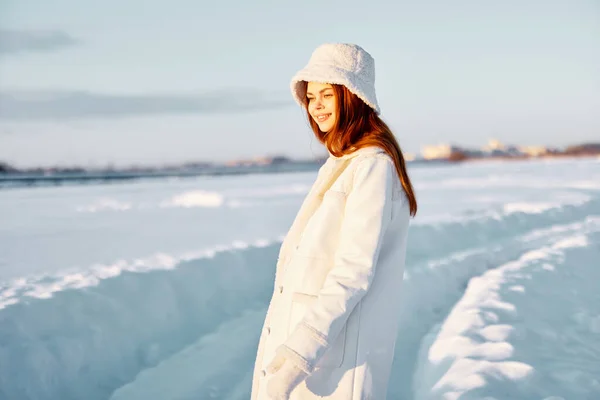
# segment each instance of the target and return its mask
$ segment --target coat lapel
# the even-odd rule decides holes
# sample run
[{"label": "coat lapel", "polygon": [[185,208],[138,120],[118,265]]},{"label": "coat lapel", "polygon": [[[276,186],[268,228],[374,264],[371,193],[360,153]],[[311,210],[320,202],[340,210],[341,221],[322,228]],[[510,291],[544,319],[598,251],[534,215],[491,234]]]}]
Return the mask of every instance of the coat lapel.
[{"label": "coat lapel", "polygon": [[330,168],[325,170],[323,176],[317,179],[300,208],[295,219],[290,228],[281,246],[276,268],[275,285],[277,285],[281,276],[282,268],[286,263],[292,249],[296,246],[300,239],[306,225],[323,200],[324,195],[356,156],[363,154],[383,153],[382,149],[378,147],[366,147],[353,152],[338,158],[334,157],[327,161],[334,163]]},{"label": "coat lapel", "polygon": [[284,264],[289,255],[289,249],[293,248],[298,242],[306,225],[323,200],[324,195],[350,163],[351,159],[346,157],[346,159],[334,160],[334,164],[330,169],[326,171],[322,178],[316,181],[299,210],[297,215],[282,244],[279,255],[279,259],[277,265],[277,273],[280,269],[280,266]]}]

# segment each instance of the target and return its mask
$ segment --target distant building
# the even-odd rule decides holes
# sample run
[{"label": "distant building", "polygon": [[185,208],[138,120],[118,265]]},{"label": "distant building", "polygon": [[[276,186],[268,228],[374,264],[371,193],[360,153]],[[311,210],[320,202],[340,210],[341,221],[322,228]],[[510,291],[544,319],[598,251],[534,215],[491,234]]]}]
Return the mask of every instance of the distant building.
[{"label": "distant building", "polygon": [[406,162],[414,161],[416,158],[416,156],[412,153],[403,153],[404,158]]},{"label": "distant building", "polygon": [[445,144],[425,146],[422,149],[422,155],[425,160],[460,160],[468,158],[477,158],[483,156],[482,152],[478,150],[473,150],[456,146]]},{"label": "distant building", "polygon": [[249,159],[244,159],[232,160],[225,162],[225,166],[259,166],[279,164],[284,164],[293,161],[284,156],[259,156]]},{"label": "distant building", "polygon": [[428,145],[423,147],[421,152],[424,159],[428,160],[443,159],[447,159],[452,153],[456,149],[452,146],[447,144],[441,144],[437,145]]},{"label": "distant building", "polygon": [[499,141],[495,139],[490,139],[487,145],[482,148],[482,151],[489,153],[499,152],[503,152],[506,150],[506,146]]},{"label": "distant building", "polygon": [[549,153],[549,149],[547,147],[543,146],[519,146],[518,149],[520,152],[531,157],[537,157]]},{"label": "distant building", "polygon": [[482,147],[482,152],[487,156],[498,157],[512,156],[510,157],[521,156],[524,154],[518,147],[511,145],[505,145],[499,141],[495,139],[491,139],[486,146]]},{"label": "distant building", "polygon": [[262,156],[264,157],[255,157],[254,159],[250,160],[249,161],[250,165],[254,164],[255,165],[270,165],[272,162],[272,158],[267,156]]}]

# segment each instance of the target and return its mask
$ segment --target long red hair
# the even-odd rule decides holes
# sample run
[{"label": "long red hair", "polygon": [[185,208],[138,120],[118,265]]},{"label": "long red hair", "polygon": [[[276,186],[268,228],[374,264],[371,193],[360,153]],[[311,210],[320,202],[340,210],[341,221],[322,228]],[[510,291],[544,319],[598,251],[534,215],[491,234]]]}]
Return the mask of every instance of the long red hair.
[{"label": "long red hair", "polygon": [[410,214],[415,217],[417,210],[417,203],[412,184],[407,172],[405,160],[399,144],[388,126],[376,113],[373,109],[342,85],[332,84],[335,94],[338,107],[338,117],[334,128],[328,132],[321,132],[317,124],[311,116],[308,110],[308,99],[304,97],[304,103],[309,123],[317,139],[326,146],[330,153],[337,157],[350,153],[364,147],[375,146],[382,148],[392,159],[402,186],[409,202]]}]

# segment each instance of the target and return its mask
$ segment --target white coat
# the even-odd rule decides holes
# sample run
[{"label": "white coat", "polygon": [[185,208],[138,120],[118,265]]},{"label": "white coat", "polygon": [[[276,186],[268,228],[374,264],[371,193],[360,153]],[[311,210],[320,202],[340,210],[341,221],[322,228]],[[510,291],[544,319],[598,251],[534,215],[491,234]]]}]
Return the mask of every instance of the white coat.
[{"label": "white coat", "polygon": [[367,147],[341,157],[330,156],[319,172],[316,180],[283,242],[277,264],[274,291],[261,333],[253,377],[252,400],[267,400],[266,385],[270,376],[265,370],[280,345],[284,345],[296,356],[291,361],[310,375],[291,394],[290,400],[332,399],[349,400],[385,399],[394,352],[400,313],[400,292],[403,276],[409,220],[409,206],[391,158],[378,147]]}]

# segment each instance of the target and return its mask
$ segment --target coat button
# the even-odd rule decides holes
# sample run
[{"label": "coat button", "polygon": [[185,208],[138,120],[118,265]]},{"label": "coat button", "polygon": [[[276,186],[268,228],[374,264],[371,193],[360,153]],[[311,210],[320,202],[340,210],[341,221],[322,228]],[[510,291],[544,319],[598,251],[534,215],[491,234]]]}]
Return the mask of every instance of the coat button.
[{"label": "coat button", "polygon": [[267,371],[263,370],[261,372],[262,377],[265,377],[266,376],[266,372]]},{"label": "coat button", "polygon": [[283,293],[283,288],[284,290],[283,286],[279,286],[279,293]]},{"label": "coat button", "polygon": [[267,327],[266,330],[267,334],[269,335],[271,331],[270,327]]}]

